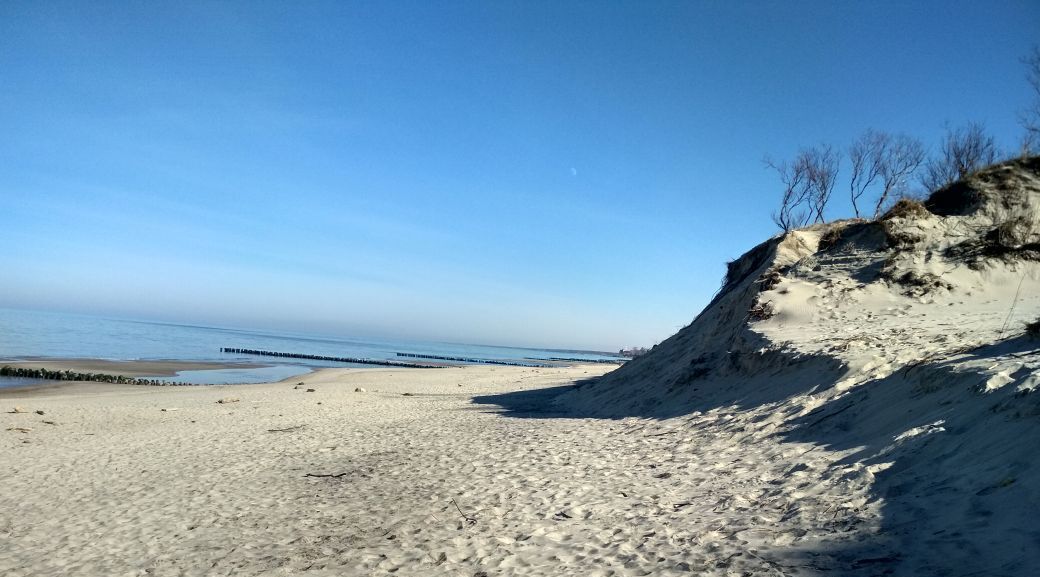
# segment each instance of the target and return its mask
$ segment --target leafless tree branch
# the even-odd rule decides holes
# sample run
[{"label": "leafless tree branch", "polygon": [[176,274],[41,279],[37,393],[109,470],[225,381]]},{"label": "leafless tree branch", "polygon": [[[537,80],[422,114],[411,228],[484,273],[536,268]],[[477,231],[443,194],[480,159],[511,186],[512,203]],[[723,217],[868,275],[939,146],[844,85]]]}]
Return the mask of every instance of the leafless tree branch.
[{"label": "leafless tree branch", "polygon": [[999,154],[993,137],[986,134],[984,127],[978,123],[971,123],[963,127],[947,130],[938,156],[929,159],[925,165],[925,170],[920,181],[928,191],[934,191],[949,185],[957,180],[965,177],[986,166],[996,162]]},{"label": "leafless tree branch", "polygon": [[850,185],[850,195],[856,218],[861,216],[858,205],[858,201],[866,191],[880,176],[883,162],[890,138],[886,133],[869,130],[853,143],[848,152],[851,166]]},{"label": "leafless tree branch", "polygon": [[852,168],[850,179],[850,194],[856,217],[860,217],[859,201],[866,192],[876,185],[881,188],[874,205],[874,218],[878,217],[885,206],[893,197],[904,191],[910,178],[919,169],[925,158],[924,146],[918,140],[903,134],[892,135],[888,133],[869,130],[854,142],[849,151]]},{"label": "leafless tree branch", "polygon": [[920,141],[906,135],[900,134],[889,138],[881,166],[880,174],[882,189],[875,206],[874,219],[878,218],[887,202],[895,196],[904,193],[911,176],[916,172],[925,160],[925,150]]},{"label": "leafless tree branch", "polygon": [[808,175],[804,165],[797,162],[791,164],[784,162],[778,164],[768,158],[764,160],[766,166],[776,171],[784,187],[780,209],[772,214],[773,221],[785,232],[806,225],[807,211],[801,208],[806,202],[809,194]]},{"label": "leafless tree branch", "polygon": [[780,209],[772,215],[773,220],[782,230],[787,231],[805,226],[814,221],[823,223],[825,210],[835,186],[840,163],[840,153],[829,145],[821,145],[813,148],[803,149],[792,163],[785,162],[778,164],[768,159],[764,160],[766,165],[776,171],[784,187]]},{"label": "leafless tree branch", "polygon": [[1040,142],[1040,46],[1034,46],[1032,53],[1021,60],[1027,69],[1026,76],[1033,93],[1033,101],[1026,109],[1020,112],[1019,119],[1026,131],[1023,141],[1023,152],[1027,154],[1035,151]]},{"label": "leafless tree branch", "polygon": [[840,165],[840,153],[829,145],[821,145],[802,152],[799,158],[800,162],[805,163],[808,176],[810,193],[809,197],[816,222],[825,222],[824,211],[832,195]]}]

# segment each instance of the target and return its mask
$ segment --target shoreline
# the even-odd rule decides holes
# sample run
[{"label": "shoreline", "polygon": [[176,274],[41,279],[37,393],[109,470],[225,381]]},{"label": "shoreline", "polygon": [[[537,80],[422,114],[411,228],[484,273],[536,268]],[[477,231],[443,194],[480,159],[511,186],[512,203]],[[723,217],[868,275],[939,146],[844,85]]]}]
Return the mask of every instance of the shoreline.
[{"label": "shoreline", "polygon": [[[123,360],[82,357],[56,357],[26,356],[22,357],[0,357],[0,367],[6,366],[19,369],[42,369],[62,372],[89,373],[147,379],[161,379],[179,376],[180,372],[214,371],[233,369],[247,370],[272,368],[282,366],[296,366],[273,363],[179,360],[175,359]],[[310,372],[286,377],[275,380],[258,380],[254,382],[220,383],[199,383],[172,381],[161,384],[127,383],[115,383],[102,380],[61,380],[31,377],[0,377],[0,399],[30,396],[39,393],[58,392],[64,394],[69,389],[83,389],[85,385],[91,385],[93,389],[106,385],[116,391],[126,387],[178,387],[252,386],[300,382],[305,377],[328,371],[348,371],[356,373],[386,371],[402,371],[423,370],[428,367],[397,365],[346,367],[315,367],[305,366]],[[550,364],[541,366],[513,365],[509,363],[500,364],[437,364],[437,369],[485,366],[539,368],[543,369],[591,366],[614,366],[610,363],[572,359],[565,363],[555,359]],[[27,382],[5,386],[2,380],[9,378]]]},{"label": "shoreline", "polygon": [[245,369],[265,368],[273,365],[262,363],[176,360],[171,359],[159,360],[118,360],[87,358],[68,358],[25,357],[21,358],[0,358],[0,366],[6,365],[16,368],[57,370],[89,373],[93,372],[133,377],[171,377],[182,371],[198,370]]},{"label": "shoreline", "polygon": [[[135,378],[165,378],[176,377],[181,371],[200,371],[234,369],[261,369],[273,366],[268,364],[172,360],[113,360],[109,359],[24,357],[0,359],[0,366],[25,369],[44,369],[52,371],[69,371],[77,373],[94,373]],[[0,399],[33,396],[38,394],[59,393],[63,394],[70,389],[111,390],[120,390],[126,387],[144,387],[149,385],[134,383],[112,383],[103,381],[67,380],[27,377],[2,377],[0,381]],[[201,386],[188,383],[168,383],[162,387]],[[3,380],[9,378],[19,383],[6,386],[2,386]]]},{"label": "shoreline", "polygon": [[[0,451],[5,455],[0,506],[13,513],[1,522],[0,574],[12,576],[153,574],[157,575],[256,574],[375,575],[411,568],[427,575],[472,574],[520,559],[554,567],[546,557],[564,550],[541,546],[542,506],[513,492],[531,476],[560,475],[564,494],[575,495],[581,490],[579,479],[561,473],[553,452],[545,453],[551,462],[530,463],[528,434],[542,445],[541,422],[509,418],[509,408],[492,401],[499,395],[564,386],[604,371],[603,365],[545,369],[513,367],[451,367],[436,371],[390,368],[327,368],[281,383],[203,387],[147,387],[86,383],[35,391],[0,400]],[[515,531],[498,525],[489,507],[517,500],[516,510],[504,518],[517,519],[539,547],[513,552],[490,539]],[[465,532],[458,529],[452,498],[480,522]],[[577,421],[565,420],[562,435],[587,444],[582,431],[568,432]],[[477,549],[505,557],[477,561]],[[444,549],[460,535],[474,541]],[[507,424],[529,425],[520,430],[500,430]],[[485,479],[484,471],[495,471],[502,479]]]},{"label": "shoreline", "polygon": [[[392,376],[392,371],[397,370],[402,372],[414,370],[409,368],[385,367],[352,368],[338,367],[314,367],[309,373],[286,377],[276,381],[250,383],[196,384],[172,383],[160,385],[154,385],[74,380],[56,380],[40,379],[30,384],[6,387],[0,387],[0,400],[30,397],[45,399],[49,397],[83,393],[90,394],[110,393],[117,394],[130,391],[220,389],[227,387],[248,388],[283,385],[293,385],[318,381],[322,382],[341,377],[346,373],[357,374],[387,372]],[[0,360],[0,366],[15,364]]]}]

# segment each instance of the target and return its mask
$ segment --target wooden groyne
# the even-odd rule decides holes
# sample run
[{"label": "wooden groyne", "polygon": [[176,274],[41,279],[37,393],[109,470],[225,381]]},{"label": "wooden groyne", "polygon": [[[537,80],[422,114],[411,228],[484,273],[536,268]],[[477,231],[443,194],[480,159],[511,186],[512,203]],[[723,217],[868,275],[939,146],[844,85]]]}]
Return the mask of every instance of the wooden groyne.
[{"label": "wooden groyne", "polygon": [[222,347],[220,352],[225,353],[241,354],[271,357],[301,359],[382,366],[409,368],[444,368],[440,365],[413,363],[389,360],[342,357],[296,353],[279,352],[238,348]]},{"label": "wooden groyne", "polygon": [[620,365],[625,363],[629,359],[585,359],[577,358],[553,357],[547,360],[558,362],[588,363],[609,364],[616,364]]},{"label": "wooden groyne", "polygon": [[550,367],[551,365],[539,362],[531,361],[511,361],[473,358],[430,355],[426,354],[408,353],[397,352],[396,355],[400,357],[424,359],[449,361],[479,364],[528,367]]},{"label": "wooden groyne", "polygon": [[6,366],[0,367],[0,377],[11,377],[61,381],[82,381],[151,386],[199,386],[195,384],[154,379],[149,379],[99,373],[85,373],[66,370],[62,371],[43,368],[26,368]]}]

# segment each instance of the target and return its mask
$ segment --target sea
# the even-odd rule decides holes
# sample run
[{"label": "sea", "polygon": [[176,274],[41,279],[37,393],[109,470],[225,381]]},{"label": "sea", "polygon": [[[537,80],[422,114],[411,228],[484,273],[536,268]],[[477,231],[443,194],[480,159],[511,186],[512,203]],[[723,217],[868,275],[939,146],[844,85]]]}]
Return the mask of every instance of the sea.
[{"label": "sea", "polygon": [[[282,331],[256,330],[101,317],[82,314],[0,308],[0,360],[30,359],[34,360],[80,358],[115,360],[167,360],[254,364],[264,366],[205,370],[180,371],[176,376],[155,377],[161,380],[197,384],[232,384],[273,382],[300,375],[321,367],[362,367],[367,365],[321,360],[258,356],[223,352],[222,348],[246,349],[343,358],[413,362],[427,362],[423,359],[401,357],[398,353],[472,359],[468,361],[452,361],[451,364],[477,363],[483,361],[513,362],[536,365],[553,360],[618,361],[622,358],[606,352],[527,348],[453,343],[361,338]],[[0,377],[0,387],[24,386],[33,381],[28,379]]]}]

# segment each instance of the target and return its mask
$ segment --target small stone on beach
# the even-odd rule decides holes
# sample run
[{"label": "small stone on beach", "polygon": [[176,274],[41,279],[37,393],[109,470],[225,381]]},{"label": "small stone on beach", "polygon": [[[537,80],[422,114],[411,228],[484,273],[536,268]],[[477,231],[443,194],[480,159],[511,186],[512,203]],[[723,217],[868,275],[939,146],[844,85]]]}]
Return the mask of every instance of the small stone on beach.
[{"label": "small stone on beach", "polygon": [[316,390],[312,388],[308,388],[307,390],[306,388],[306,392],[316,392]]},{"label": "small stone on beach", "polygon": [[36,415],[41,415],[41,416],[45,414],[46,413],[42,410],[38,410],[34,411]]},{"label": "small stone on beach", "polygon": [[362,393],[367,392],[366,389],[365,389],[361,387],[356,387],[354,391],[354,392],[358,392]]}]

